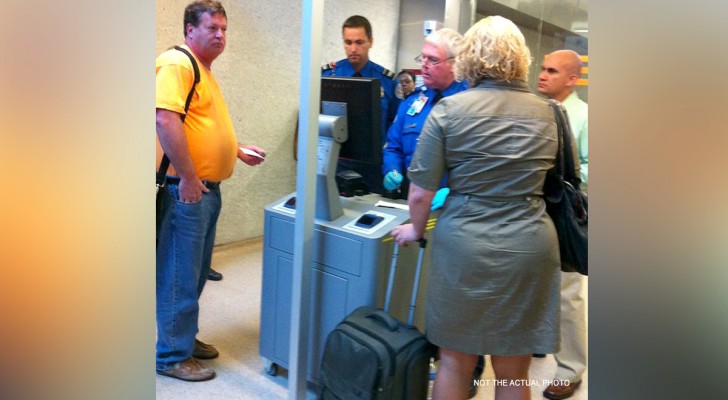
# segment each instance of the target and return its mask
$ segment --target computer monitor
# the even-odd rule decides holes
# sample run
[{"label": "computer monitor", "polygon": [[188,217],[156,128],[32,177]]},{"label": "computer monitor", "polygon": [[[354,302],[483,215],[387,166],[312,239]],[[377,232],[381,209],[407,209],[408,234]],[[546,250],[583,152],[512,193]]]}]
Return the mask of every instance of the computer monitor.
[{"label": "computer monitor", "polygon": [[383,190],[382,183],[383,176],[381,171],[383,147],[381,129],[381,91],[379,79],[375,78],[331,77],[321,77],[321,102],[338,102],[347,104],[347,115],[348,139],[341,147],[337,171],[352,170],[361,175],[369,191],[381,194]]}]

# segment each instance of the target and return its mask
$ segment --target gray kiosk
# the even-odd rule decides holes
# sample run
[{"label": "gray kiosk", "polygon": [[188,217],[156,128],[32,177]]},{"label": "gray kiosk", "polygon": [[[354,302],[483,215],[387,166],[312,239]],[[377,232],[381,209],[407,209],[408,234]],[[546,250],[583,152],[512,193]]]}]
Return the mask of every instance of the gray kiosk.
[{"label": "gray kiosk", "polygon": [[[409,211],[391,207],[391,203],[376,194],[347,198],[338,196],[335,180],[335,169],[340,143],[346,140],[346,105],[341,103],[324,103],[319,123],[316,217],[313,249],[311,310],[308,372],[308,382],[318,383],[320,362],[327,336],[350,312],[363,305],[382,306],[394,244],[389,235],[393,228],[409,221]],[[295,193],[269,204],[265,210],[260,336],[260,352],[267,374],[276,375],[278,366],[288,368],[289,356],[295,205]],[[390,313],[399,320],[406,320],[417,254],[417,245],[400,248],[395,286]],[[429,252],[424,259],[418,306],[415,315],[415,325],[423,330],[424,301],[429,263]]]}]

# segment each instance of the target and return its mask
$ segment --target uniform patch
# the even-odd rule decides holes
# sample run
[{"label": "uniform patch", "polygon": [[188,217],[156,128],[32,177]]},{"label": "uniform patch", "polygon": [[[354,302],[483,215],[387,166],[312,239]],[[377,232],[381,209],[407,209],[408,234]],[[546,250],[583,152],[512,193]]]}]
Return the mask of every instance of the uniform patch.
[{"label": "uniform patch", "polygon": [[335,69],[336,63],[337,62],[329,62],[331,63],[324,64],[322,65],[321,69],[322,71],[320,72],[324,72]]}]

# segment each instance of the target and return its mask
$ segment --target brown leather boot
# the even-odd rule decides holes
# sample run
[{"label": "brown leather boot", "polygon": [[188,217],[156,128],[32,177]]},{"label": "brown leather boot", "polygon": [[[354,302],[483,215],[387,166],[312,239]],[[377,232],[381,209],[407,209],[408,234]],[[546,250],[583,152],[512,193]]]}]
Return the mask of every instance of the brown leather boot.
[{"label": "brown leather boot", "polygon": [[187,381],[204,381],[212,379],[215,377],[215,371],[206,366],[201,362],[191,356],[187,360],[174,364],[173,367],[167,370],[156,370],[157,374],[171,377]]}]

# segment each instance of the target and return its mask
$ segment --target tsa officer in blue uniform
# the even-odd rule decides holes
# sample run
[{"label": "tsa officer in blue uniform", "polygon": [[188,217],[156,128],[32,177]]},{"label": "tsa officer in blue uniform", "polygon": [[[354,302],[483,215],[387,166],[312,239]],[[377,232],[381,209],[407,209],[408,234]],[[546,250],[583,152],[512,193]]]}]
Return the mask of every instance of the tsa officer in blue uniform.
[{"label": "tsa officer in blue uniform", "polygon": [[395,83],[393,73],[387,69],[369,60],[368,52],[373,43],[371,24],[364,16],[355,15],[348,18],[342,26],[342,34],[347,58],[339,61],[327,64],[322,67],[322,76],[361,77],[378,78],[382,89],[381,98],[382,120],[382,144],[386,139],[386,132],[396,112],[396,102],[394,96]]},{"label": "tsa officer in blue uniform", "polygon": [[[451,29],[444,28],[427,36],[421,53],[416,59],[421,65],[422,77],[425,84],[401,102],[394,122],[388,131],[387,143],[383,151],[383,166],[382,171],[384,175],[383,185],[386,190],[394,191],[393,197],[406,198],[409,182],[403,174],[409,166],[416,147],[420,132],[431,109],[441,98],[446,97],[467,89],[467,82],[456,81],[453,69],[454,65],[454,59],[458,53],[462,37],[459,33]],[[433,200],[433,206],[442,205],[448,190],[440,190]]]}]

